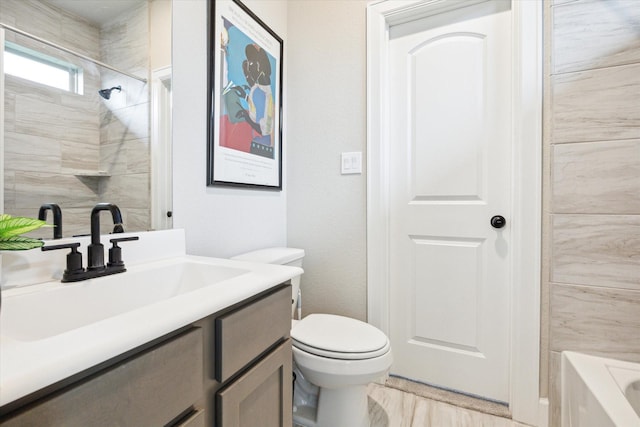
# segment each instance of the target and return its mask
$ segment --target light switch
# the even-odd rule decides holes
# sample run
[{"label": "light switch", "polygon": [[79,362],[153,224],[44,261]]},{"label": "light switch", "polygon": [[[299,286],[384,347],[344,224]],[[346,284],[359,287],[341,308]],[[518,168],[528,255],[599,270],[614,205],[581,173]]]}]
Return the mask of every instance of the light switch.
[{"label": "light switch", "polygon": [[347,152],[341,154],[341,174],[358,174],[362,173],[362,152]]}]

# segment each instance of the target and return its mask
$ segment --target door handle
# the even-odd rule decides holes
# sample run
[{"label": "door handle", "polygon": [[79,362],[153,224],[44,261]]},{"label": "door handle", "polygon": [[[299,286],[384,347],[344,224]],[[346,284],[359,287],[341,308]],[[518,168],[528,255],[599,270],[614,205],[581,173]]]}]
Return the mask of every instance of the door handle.
[{"label": "door handle", "polygon": [[490,222],[491,226],[497,229],[503,228],[506,224],[506,220],[503,216],[499,215],[496,215],[491,218]]}]

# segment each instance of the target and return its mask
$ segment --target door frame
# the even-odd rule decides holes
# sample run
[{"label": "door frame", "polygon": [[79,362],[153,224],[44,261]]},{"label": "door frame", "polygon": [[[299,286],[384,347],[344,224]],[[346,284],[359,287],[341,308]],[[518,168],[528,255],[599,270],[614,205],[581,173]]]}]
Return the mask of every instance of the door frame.
[{"label": "door frame", "polygon": [[[510,408],[514,420],[534,425],[546,425],[544,405],[539,393],[540,351],[540,287],[542,144],[542,43],[543,17],[542,0],[530,1],[512,1],[512,64],[513,76],[512,99],[513,111],[512,134],[513,138],[512,169],[513,182],[511,198],[513,217],[510,221],[512,229],[511,296],[510,319],[512,327],[510,333]],[[391,143],[388,120],[388,107],[384,101],[389,88],[388,73],[389,27],[488,0],[383,0],[370,3],[367,8],[367,263],[367,298],[368,322],[389,333],[389,300],[390,288],[389,263],[390,197],[388,160]]]},{"label": "door frame", "polygon": [[167,216],[167,211],[173,211],[172,163],[172,66],[167,66],[153,70],[151,81],[150,147],[151,175],[151,207],[150,211],[151,227],[154,230],[172,229],[173,224],[172,218]]}]

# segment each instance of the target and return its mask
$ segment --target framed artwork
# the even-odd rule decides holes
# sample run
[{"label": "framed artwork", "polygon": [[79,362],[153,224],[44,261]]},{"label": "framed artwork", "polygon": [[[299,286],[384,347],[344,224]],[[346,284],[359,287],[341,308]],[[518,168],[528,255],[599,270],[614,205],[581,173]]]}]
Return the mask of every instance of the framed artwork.
[{"label": "framed artwork", "polygon": [[208,93],[209,108],[207,185],[244,186],[277,190],[282,190],[282,79],[283,41],[262,21],[238,0],[217,0],[209,2]]}]

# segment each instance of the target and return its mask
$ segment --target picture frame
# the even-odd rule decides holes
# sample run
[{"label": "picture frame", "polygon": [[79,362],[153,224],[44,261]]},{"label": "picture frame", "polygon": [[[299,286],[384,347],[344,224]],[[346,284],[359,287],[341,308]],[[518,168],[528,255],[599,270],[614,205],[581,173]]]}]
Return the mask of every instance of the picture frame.
[{"label": "picture frame", "polygon": [[283,40],[239,0],[218,0],[209,2],[208,57],[208,121],[207,186],[238,186],[281,191],[282,187],[282,98]]}]

